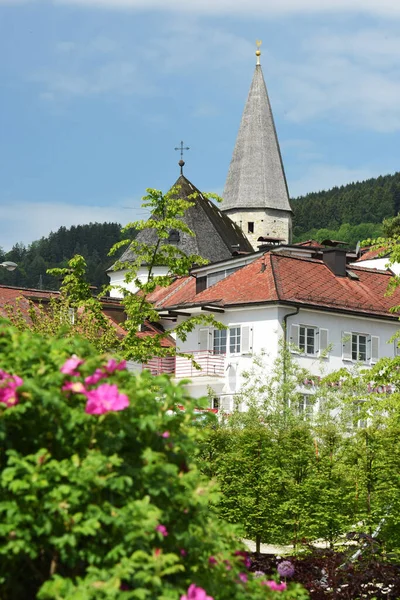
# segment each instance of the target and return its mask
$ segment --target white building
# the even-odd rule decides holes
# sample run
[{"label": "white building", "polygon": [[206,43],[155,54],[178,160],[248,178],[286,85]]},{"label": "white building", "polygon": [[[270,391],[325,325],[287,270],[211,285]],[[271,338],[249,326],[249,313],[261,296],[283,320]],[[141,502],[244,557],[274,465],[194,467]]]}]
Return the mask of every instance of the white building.
[{"label": "white building", "polygon": [[164,296],[158,292],[156,306],[160,314],[161,322],[166,329],[190,315],[211,313],[228,328],[223,330],[199,326],[189,334],[185,342],[178,342],[178,351],[194,356],[201,369],[193,368],[190,358],[176,357],[174,377],[178,380],[190,377],[189,390],[194,397],[209,395],[226,411],[231,411],[233,396],[241,389],[243,372],[251,367],[254,355],[265,353],[266,373],[279,353],[280,341],[285,335],[287,341],[302,352],[292,352],[298,363],[316,376],[361,364],[365,366],[373,365],[382,357],[394,357],[397,352],[397,344],[390,339],[399,329],[398,316],[390,312],[390,307],[400,302],[400,291],[389,297],[384,295],[392,273],[355,266],[348,267],[344,250],[281,246],[245,257],[239,257],[193,270],[192,276],[176,280],[173,289],[166,290]]}]

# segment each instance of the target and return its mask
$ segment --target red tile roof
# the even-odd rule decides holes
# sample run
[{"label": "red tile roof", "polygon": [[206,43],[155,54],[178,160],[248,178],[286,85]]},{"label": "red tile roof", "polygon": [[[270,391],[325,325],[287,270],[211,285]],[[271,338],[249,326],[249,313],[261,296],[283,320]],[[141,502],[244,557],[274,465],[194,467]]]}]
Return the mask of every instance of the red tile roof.
[{"label": "red tile roof", "polygon": [[196,305],[213,304],[226,307],[236,305],[271,302],[287,302],[304,305],[396,318],[398,317],[389,312],[391,307],[400,303],[400,288],[391,296],[385,295],[391,276],[390,272],[369,269],[352,265],[350,269],[356,278],[336,276],[321,260],[301,257],[270,251],[197,295],[193,278],[180,279],[181,285],[158,292],[157,297],[151,298],[157,308],[189,308]]},{"label": "red tile roof", "polygon": [[[32,289],[28,288],[12,287],[0,285],[0,316],[8,319],[8,310],[19,310],[26,321],[30,322],[29,312],[32,307],[32,301],[38,304],[41,302],[46,303],[53,297],[58,297],[59,291],[52,291]],[[104,299],[104,314],[114,328],[118,337],[124,337],[126,332],[118,321],[114,319],[112,314],[107,314],[107,310],[113,306],[120,307],[120,302],[110,298]]]},{"label": "red tile roof", "polygon": [[380,249],[369,249],[364,252],[357,260],[357,262],[361,262],[367,260],[378,258],[385,257],[385,254],[383,253],[384,249],[382,248],[378,248]]}]

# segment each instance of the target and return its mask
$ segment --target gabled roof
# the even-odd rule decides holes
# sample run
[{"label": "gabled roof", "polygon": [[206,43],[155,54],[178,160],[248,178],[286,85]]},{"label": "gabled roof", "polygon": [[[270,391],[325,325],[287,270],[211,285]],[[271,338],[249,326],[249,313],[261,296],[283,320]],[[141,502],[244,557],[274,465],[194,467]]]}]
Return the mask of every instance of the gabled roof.
[{"label": "gabled roof", "polygon": [[286,179],[272,112],[262,71],[261,65],[257,63],[247,101],[244,110],[224,190],[223,197],[222,210],[227,211],[233,209],[269,208],[287,211],[291,211]]},{"label": "gabled roof", "polygon": [[388,284],[392,276],[391,272],[369,269],[356,266],[351,267],[352,277],[340,277],[335,275],[321,259],[299,257],[271,251],[200,293],[196,294],[196,287],[192,277],[181,279],[176,291],[170,290],[169,294],[160,295],[154,299],[156,308],[169,309],[187,308],[205,305],[216,305],[222,307],[269,303],[287,303],[304,306],[395,319],[399,316],[390,312],[390,307],[400,304],[400,288],[391,296],[385,296]]},{"label": "gabled roof", "polygon": [[[197,254],[211,262],[215,262],[230,258],[234,249],[246,252],[252,252],[252,246],[239,227],[212,202],[203,195],[182,173],[174,185],[179,189],[178,196],[183,199],[187,199],[190,195],[196,194],[194,198],[189,198],[193,205],[186,211],[182,219],[193,232],[194,236],[179,232],[179,240],[175,245],[187,254]],[[158,239],[156,229],[146,229],[139,232],[136,240],[149,245],[155,245]],[[136,258],[130,247],[121,256],[120,261],[132,261]]]}]

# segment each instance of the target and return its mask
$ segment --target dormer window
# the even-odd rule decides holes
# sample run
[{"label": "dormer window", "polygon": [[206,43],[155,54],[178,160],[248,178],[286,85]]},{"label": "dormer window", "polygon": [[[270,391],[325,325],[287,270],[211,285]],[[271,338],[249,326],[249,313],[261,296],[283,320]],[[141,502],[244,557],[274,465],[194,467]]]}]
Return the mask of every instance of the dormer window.
[{"label": "dormer window", "polygon": [[254,222],[248,222],[248,233],[249,233],[253,234],[254,232]]},{"label": "dormer window", "polygon": [[169,233],[168,242],[170,244],[178,244],[180,241],[180,235],[179,231],[175,229],[171,229]]}]

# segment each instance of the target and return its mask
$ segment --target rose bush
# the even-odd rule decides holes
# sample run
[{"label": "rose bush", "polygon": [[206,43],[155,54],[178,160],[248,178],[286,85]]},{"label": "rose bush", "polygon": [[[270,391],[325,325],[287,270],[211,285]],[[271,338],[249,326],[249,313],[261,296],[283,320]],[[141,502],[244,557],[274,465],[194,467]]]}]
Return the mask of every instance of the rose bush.
[{"label": "rose bush", "polygon": [[[272,585],[269,577],[255,577],[247,571],[248,561],[237,539],[236,531],[218,518],[209,508],[216,493],[211,483],[201,475],[193,463],[202,431],[196,424],[195,406],[182,386],[174,385],[167,376],[152,377],[147,370],[137,377],[127,371],[123,362],[100,354],[85,340],[44,338],[29,331],[19,331],[3,323],[0,327],[0,594],[1,600],[58,599],[69,600],[112,599],[151,599],[210,598],[216,599],[306,598],[304,591],[297,585]],[[175,405],[182,405],[185,410],[175,410]]]}]

